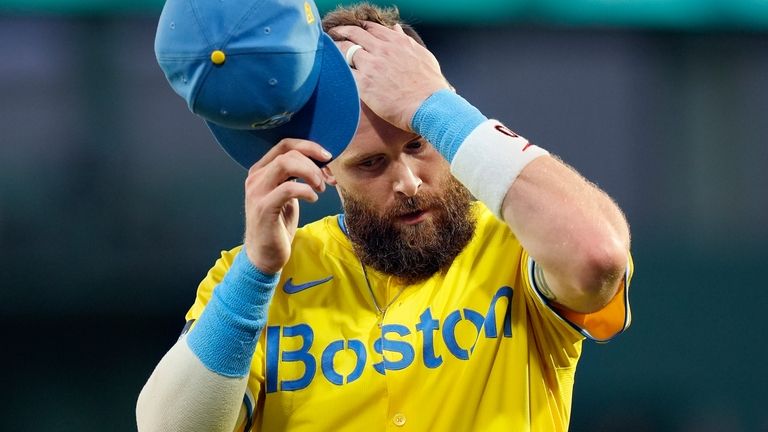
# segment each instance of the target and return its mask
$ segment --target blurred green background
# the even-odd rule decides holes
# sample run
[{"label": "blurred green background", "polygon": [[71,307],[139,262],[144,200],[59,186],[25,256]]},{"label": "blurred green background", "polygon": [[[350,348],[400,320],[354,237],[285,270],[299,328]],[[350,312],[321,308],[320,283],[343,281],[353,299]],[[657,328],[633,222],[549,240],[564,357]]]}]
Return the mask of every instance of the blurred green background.
[{"label": "blurred green background", "polygon": [[[402,11],[424,22],[464,25],[468,23],[482,24],[510,22],[544,22],[564,24],[591,25],[600,24],[633,25],[674,28],[699,27],[729,28],[733,27],[768,28],[768,3],[764,0],[484,0],[478,1],[456,0],[401,0],[396,2],[377,2],[381,4],[397,4]],[[155,13],[163,6],[164,0],[4,0],[0,8],[10,12],[25,13],[94,14],[107,16],[125,12],[140,14]],[[330,0],[317,0],[318,8],[322,11],[350,1]]]},{"label": "blurred green background", "polygon": [[[481,110],[562,157],[614,197],[624,210],[632,226],[636,272],[631,291],[634,323],[629,331],[608,345],[586,344],[575,388],[571,431],[768,431],[768,376],[762,363],[768,354],[761,315],[768,303],[762,275],[768,265],[768,149],[768,2],[764,0],[565,0],[414,1],[398,3],[404,15],[417,26],[455,87]],[[175,341],[198,284],[221,251],[239,243],[242,235],[242,183],[246,174],[220,150],[200,120],[190,113],[168,86],[154,59],[153,38],[162,1],[0,0],[0,319],[3,331],[2,379],[7,389],[0,394],[0,431],[135,431],[134,406],[138,392],[158,360]],[[332,190],[317,204],[302,207],[304,222],[340,210]],[[321,10],[336,2],[320,2]]]}]

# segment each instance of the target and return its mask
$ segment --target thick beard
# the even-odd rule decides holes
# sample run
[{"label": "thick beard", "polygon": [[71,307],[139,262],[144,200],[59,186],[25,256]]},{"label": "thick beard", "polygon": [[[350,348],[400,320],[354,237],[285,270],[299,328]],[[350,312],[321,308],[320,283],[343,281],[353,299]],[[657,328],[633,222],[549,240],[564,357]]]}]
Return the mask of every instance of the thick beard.
[{"label": "thick beard", "polygon": [[[468,190],[449,174],[441,185],[440,191],[435,194],[418,194],[414,197],[399,199],[382,217],[365,199],[354,197],[339,186],[340,191],[343,196],[347,229],[355,251],[363,264],[386,274],[392,275],[409,285],[427,279],[439,271],[446,269],[470,241],[474,233],[476,221],[471,211],[472,197]],[[416,225],[403,225],[394,223],[400,215],[430,208],[432,217]]]}]

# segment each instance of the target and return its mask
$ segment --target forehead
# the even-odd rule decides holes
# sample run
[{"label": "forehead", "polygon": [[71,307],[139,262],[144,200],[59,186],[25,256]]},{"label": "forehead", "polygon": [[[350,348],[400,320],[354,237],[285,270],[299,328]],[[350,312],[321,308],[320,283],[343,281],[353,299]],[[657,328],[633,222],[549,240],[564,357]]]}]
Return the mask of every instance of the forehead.
[{"label": "forehead", "polygon": [[338,159],[351,159],[365,155],[385,152],[398,149],[404,144],[412,141],[418,138],[417,134],[399,129],[381,118],[372,112],[368,107],[363,104],[361,111],[360,122],[356,133],[348,147],[341,154]]}]

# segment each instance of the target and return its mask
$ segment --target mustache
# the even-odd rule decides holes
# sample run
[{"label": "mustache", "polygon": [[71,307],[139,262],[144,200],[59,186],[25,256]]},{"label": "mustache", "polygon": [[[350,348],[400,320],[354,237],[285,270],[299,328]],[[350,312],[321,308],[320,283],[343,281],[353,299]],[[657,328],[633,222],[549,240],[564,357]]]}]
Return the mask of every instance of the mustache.
[{"label": "mustache", "polygon": [[433,195],[425,194],[402,198],[398,198],[389,210],[387,211],[385,216],[389,218],[394,218],[421,211],[441,204],[441,200]]}]

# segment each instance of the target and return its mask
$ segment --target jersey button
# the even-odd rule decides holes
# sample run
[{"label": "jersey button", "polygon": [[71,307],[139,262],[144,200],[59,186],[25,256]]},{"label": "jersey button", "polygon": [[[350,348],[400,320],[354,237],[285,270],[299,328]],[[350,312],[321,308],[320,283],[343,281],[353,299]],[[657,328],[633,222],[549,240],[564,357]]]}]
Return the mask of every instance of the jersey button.
[{"label": "jersey button", "polygon": [[405,415],[401,413],[396,413],[398,414],[395,414],[392,420],[395,425],[398,426],[402,426],[406,423],[406,419]]}]

